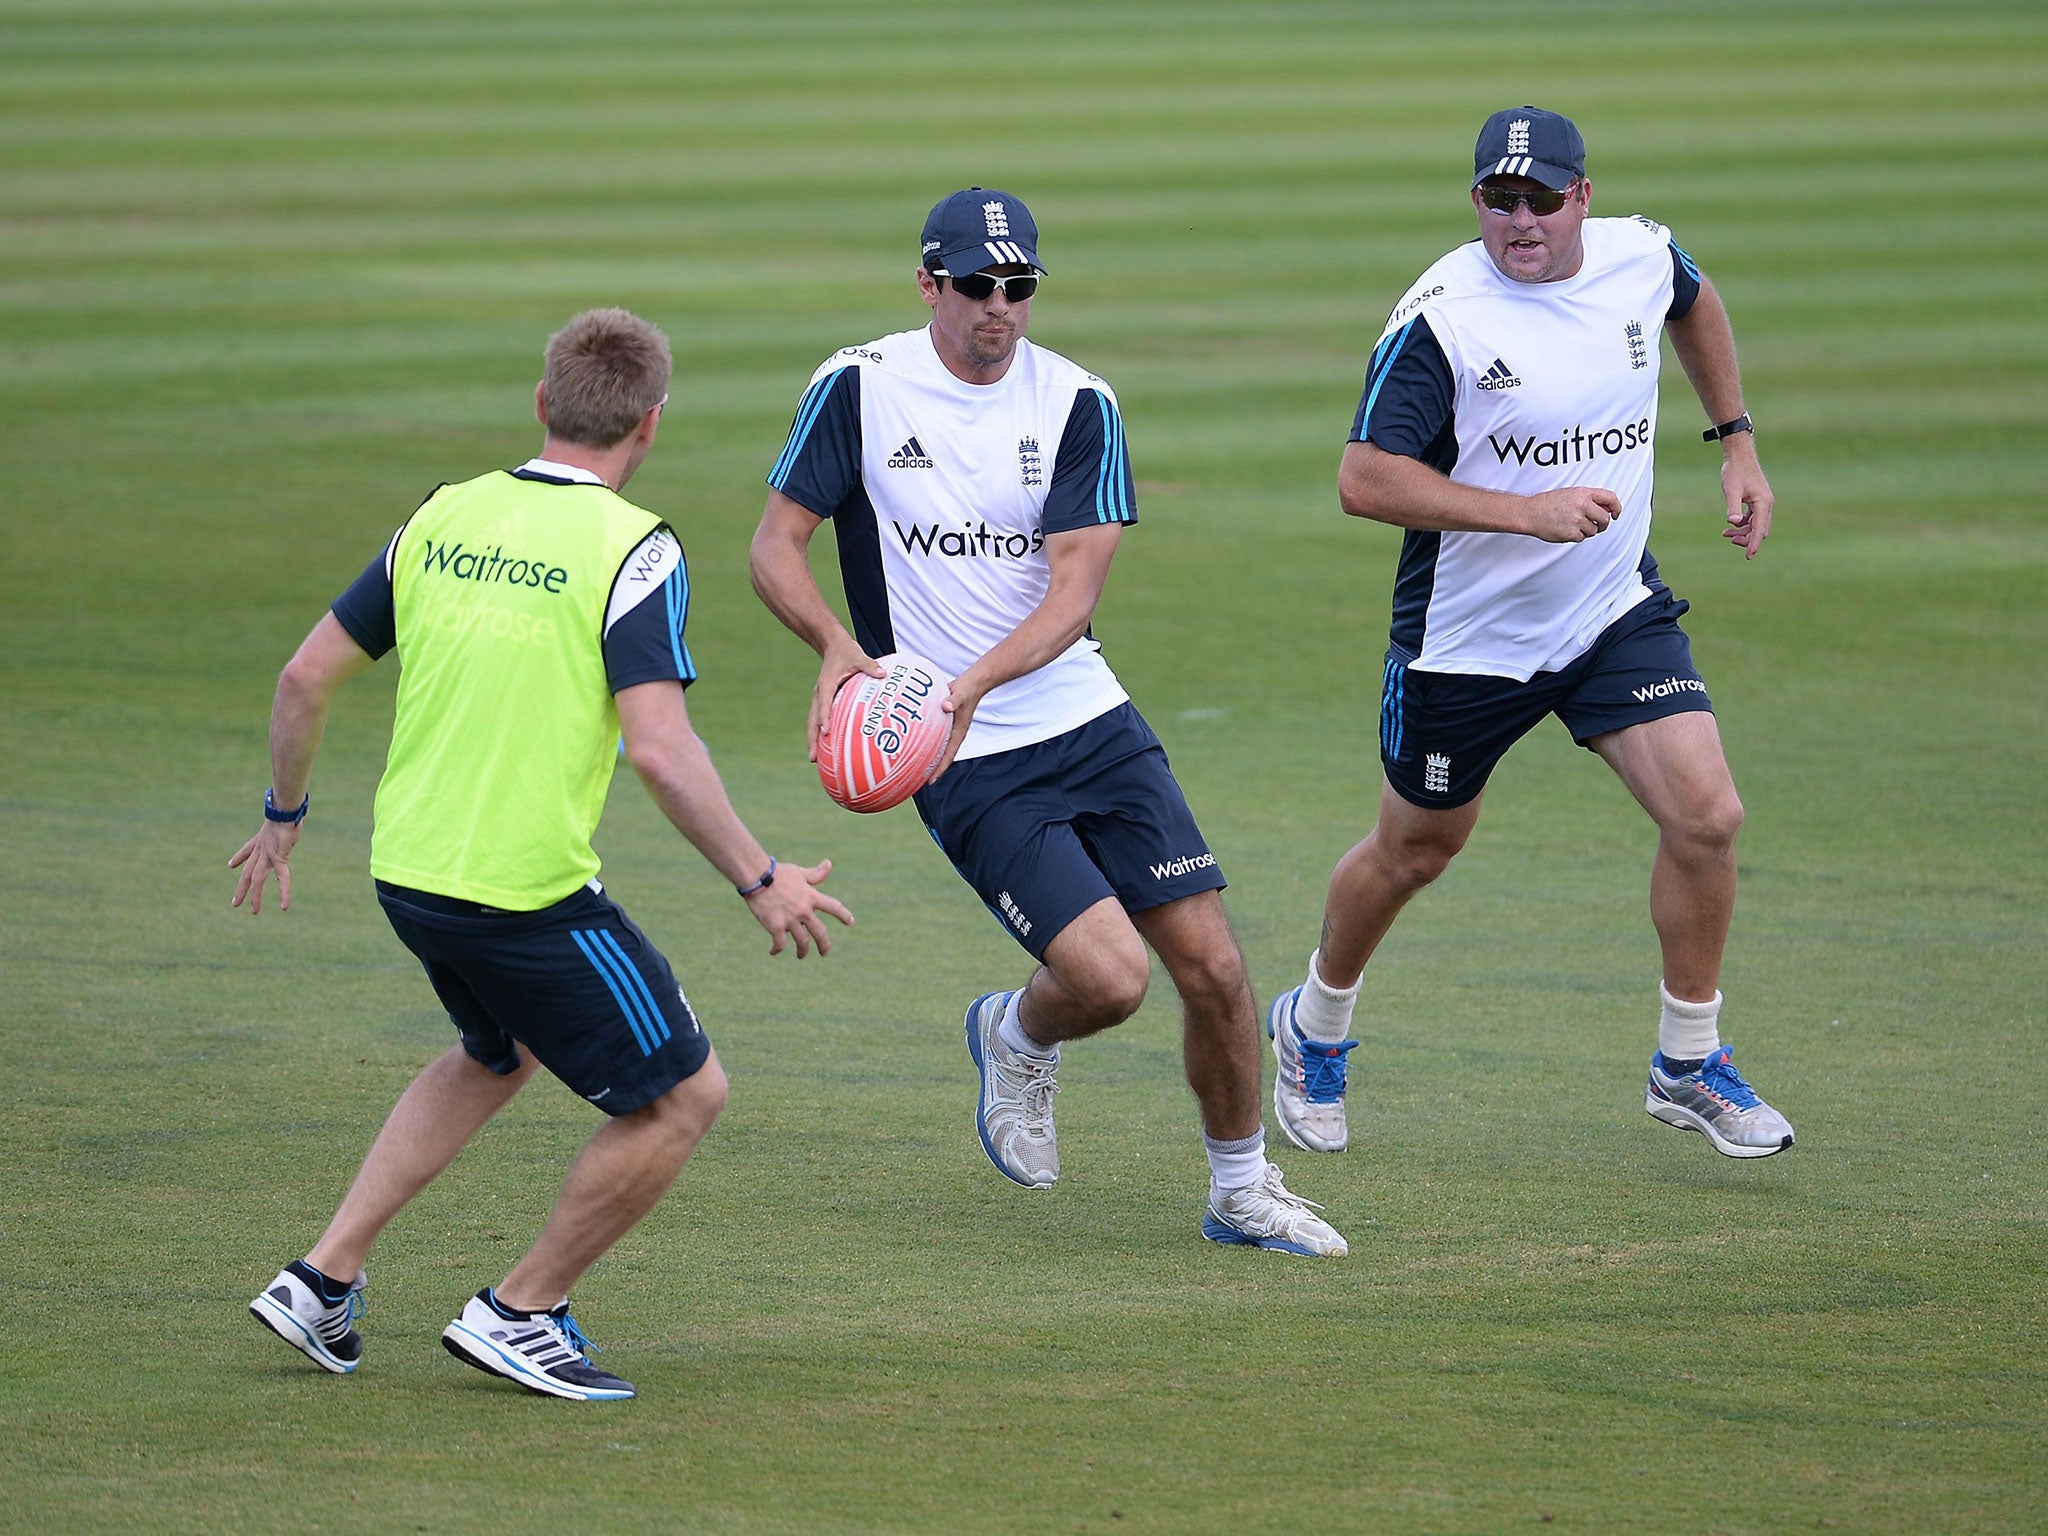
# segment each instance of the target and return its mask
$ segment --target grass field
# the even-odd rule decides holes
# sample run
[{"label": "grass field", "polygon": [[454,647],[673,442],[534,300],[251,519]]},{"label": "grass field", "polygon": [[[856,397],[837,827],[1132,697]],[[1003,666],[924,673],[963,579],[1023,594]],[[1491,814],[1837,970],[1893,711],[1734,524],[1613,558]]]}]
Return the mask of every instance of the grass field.
[{"label": "grass field", "polygon": [[[2048,16],[2039,5],[714,4],[551,0],[0,0],[0,1065],[0,1523],[31,1530],[1183,1531],[2048,1530],[2048,1184],[2038,1072],[2048,988],[2045,244]],[[1752,1077],[1800,1128],[1792,1154],[1739,1166],[1642,1115],[1657,958],[1642,899],[1653,834],[1608,774],[1552,727],[1515,749],[1467,854],[1399,925],[1368,976],[1350,1153],[1279,1160],[1352,1240],[1348,1263],[1304,1263],[1198,1241],[1203,1170],[1167,987],[1127,1026],[1066,1056],[1059,1190],[1027,1197],[993,1174],[974,1139],[960,1008],[1026,967],[906,813],[856,820],[824,802],[798,744],[811,662],[747,591],[744,550],[798,391],[831,348],[915,323],[915,232],[938,194],[977,181],[1029,199],[1051,269],[1033,334],[1111,379],[1125,407],[1145,522],[1125,541],[1096,632],[1166,744],[1222,862],[1261,1000],[1300,978],[1331,862],[1367,826],[1393,535],[1340,517],[1331,484],[1367,351],[1400,288],[1468,230],[1462,159],[1488,110],[1532,98],[1580,120],[1602,211],[1668,222],[1727,296],[1781,512],[1754,565],[1721,545],[1714,463],[1678,369],[1668,366],[1656,554],[1680,594],[1750,812],[1724,1026]],[[666,326],[680,364],[661,444],[633,491],[680,526],[693,564],[694,715],[750,821],[782,855],[831,855],[860,926],[826,962],[772,963],[740,906],[622,776],[599,841],[611,886],[676,960],[734,1079],[732,1107],[670,1199],[578,1288],[578,1314],[643,1396],[615,1409],[535,1401],[449,1361],[434,1334],[525,1243],[592,1114],[540,1082],[393,1229],[373,1260],[364,1369],[326,1378],[250,1323],[248,1297],[314,1235],[390,1099],[449,1034],[371,899],[367,823],[395,682],[388,663],[349,688],[328,735],[289,917],[230,915],[225,858],[255,824],[274,675],[312,620],[432,486],[525,458],[541,341],[591,303],[624,303]]]}]

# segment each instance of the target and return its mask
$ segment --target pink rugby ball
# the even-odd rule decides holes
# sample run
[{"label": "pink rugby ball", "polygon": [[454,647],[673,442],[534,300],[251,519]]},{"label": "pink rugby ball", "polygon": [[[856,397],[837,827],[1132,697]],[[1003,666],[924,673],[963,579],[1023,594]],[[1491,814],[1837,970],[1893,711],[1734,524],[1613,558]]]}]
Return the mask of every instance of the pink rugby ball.
[{"label": "pink rugby ball", "polygon": [[876,659],[886,672],[881,678],[858,672],[839,687],[818,750],[818,771],[826,794],[839,805],[857,812],[879,812],[899,804],[924,785],[943,752],[953,720],[940,706],[949,694],[950,679],[925,658],[899,651]]}]

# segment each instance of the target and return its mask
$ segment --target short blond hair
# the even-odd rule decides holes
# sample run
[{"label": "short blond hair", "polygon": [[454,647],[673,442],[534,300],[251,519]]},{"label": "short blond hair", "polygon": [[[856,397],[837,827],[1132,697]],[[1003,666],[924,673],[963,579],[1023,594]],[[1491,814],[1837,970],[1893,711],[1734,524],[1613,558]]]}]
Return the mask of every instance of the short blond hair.
[{"label": "short blond hair", "polygon": [[600,308],[581,313],[551,337],[546,348],[543,381],[548,433],[573,444],[606,449],[624,439],[666,394],[673,369],[669,341],[658,327],[620,308]]}]

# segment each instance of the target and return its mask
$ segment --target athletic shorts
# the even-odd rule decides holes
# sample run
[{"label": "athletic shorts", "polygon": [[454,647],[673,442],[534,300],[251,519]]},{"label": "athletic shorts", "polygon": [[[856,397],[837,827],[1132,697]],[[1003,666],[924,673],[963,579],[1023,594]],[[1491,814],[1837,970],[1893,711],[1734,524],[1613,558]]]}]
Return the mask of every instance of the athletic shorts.
[{"label": "athletic shorts", "polygon": [[962,876],[1016,940],[1040,961],[1051,940],[1087,908],[1110,896],[1133,913],[1226,885],[1152,729],[1128,701],[1067,733],[1026,747],[954,763],[939,780],[916,793],[915,802],[928,830]]},{"label": "athletic shorts", "polygon": [[515,1041],[573,1090],[611,1115],[626,1114],[655,1100],[702,1067],[711,1048],[668,962],[615,902],[589,886],[537,912],[510,912],[378,881],[379,901],[400,940],[420,959],[469,1056],[498,1075],[510,1074],[521,1064]]},{"label": "athletic shorts", "polygon": [[1661,588],[1607,628],[1588,651],[1558,672],[1537,673],[1526,682],[1501,677],[1423,672],[1411,668],[1390,652],[1386,660],[1381,711],[1381,755],[1387,778],[1402,798],[1424,808],[1447,809],[1466,804],[1480,794],[1496,764],[1512,745],[1549,714],[1556,713],[1582,747],[1599,735],[1678,713],[1713,710],[1706,688],[1693,665],[1688,639],[1676,621],[1690,606]]}]

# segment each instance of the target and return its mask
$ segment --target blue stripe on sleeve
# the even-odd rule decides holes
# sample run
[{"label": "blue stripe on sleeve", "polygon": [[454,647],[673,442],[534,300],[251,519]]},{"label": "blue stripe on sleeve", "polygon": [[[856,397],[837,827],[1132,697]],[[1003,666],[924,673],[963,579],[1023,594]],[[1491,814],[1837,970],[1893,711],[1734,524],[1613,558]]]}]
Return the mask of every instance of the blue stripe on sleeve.
[{"label": "blue stripe on sleeve", "polygon": [[1700,273],[1694,260],[1674,240],[1670,242],[1672,251],[1687,273],[1696,283],[1700,281]]},{"label": "blue stripe on sleeve", "polygon": [[680,561],[665,582],[664,591],[667,605],[671,650],[679,678],[686,682],[695,680],[697,673],[683,638],[688,606],[688,584],[684,566]]},{"label": "blue stripe on sleeve", "polygon": [[1134,519],[1126,482],[1129,476],[1124,430],[1120,415],[1104,394],[1093,390],[1102,417],[1103,445],[1097,478],[1096,510],[1098,522],[1128,522]]},{"label": "blue stripe on sleeve", "polygon": [[1410,333],[1419,320],[1419,315],[1376,350],[1369,375],[1370,387],[1366,402],[1360,417],[1361,432],[1369,428],[1372,407]]},{"label": "blue stripe on sleeve", "polygon": [[770,484],[780,490],[835,385],[848,370],[843,367],[813,384],[801,400],[789,440],[768,477]]}]

